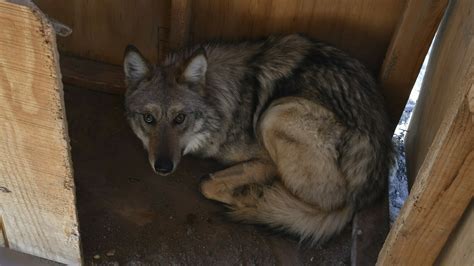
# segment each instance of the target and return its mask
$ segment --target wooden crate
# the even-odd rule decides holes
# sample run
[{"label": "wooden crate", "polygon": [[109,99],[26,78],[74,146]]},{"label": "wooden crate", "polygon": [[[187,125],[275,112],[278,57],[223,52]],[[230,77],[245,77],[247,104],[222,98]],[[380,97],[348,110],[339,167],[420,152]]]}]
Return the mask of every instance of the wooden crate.
[{"label": "wooden crate", "polygon": [[[49,0],[35,1],[45,13],[71,26],[74,34],[58,40],[58,47],[63,55],[59,64],[55,37],[48,21],[41,12],[27,0],[17,0],[13,3],[0,1],[0,100],[2,107],[0,116],[0,151],[0,245],[67,264],[79,264],[81,260],[71,160],[62,93],[61,73],[64,82],[113,93],[123,93],[121,62],[123,49],[129,43],[134,43],[153,61],[160,61],[168,51],[177,49],[187,44],[214,38],[233,39],[262,36],[274,33],[302,32],[340,47],[364,62],[379,79],[394,125],[398,120],[439,22],[444,18],[427,72],[424,88],[408,136],[408,152],[410,177],[415,182],[409,198],[388,237],[378,259],[380,265],[403,264],[462,263],[472,261],[472,237],[472,207],[468,208],[473,196],[473,113],[474,108],[473,63],[474,3],[468,0],[451,1],[446,13],[447,0],[362,0],[358,1],[306,0],[289,1],[277,0],[184,0],[94,1],[74,0],[61,2]],[[363,218],[357,216],[358,224],[364,224]],[[355,256],[355,264],[364,262]]]}]

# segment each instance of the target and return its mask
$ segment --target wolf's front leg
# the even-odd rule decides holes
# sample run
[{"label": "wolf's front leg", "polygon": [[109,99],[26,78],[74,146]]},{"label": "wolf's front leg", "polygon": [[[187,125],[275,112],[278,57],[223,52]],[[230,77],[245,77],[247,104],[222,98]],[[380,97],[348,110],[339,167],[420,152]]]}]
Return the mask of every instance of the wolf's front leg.
[{"label": "wolf's front leg", "polygon": [[230,205],[235,205],[239,203],[235,200],[236,193],[236,189],[248,184],[262,184],[268,182],[276,176],[277,170],[273,162],[269,160],[257,160],[246,161],[209,175],[207,178],[203,179],[200,185],[201,192],[206,198],[224,203]]}]

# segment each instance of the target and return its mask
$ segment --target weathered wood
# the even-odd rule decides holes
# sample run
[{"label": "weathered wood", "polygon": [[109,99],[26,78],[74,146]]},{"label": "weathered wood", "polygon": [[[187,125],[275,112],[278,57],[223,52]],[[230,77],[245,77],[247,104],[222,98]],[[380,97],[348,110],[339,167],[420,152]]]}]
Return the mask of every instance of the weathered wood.
[{"label": "weathered wood", "polygon": [[107,0],[95,1],[73,0],[64,1],[48,0],[34,0],[47,15],[60,21],[72,27],[73,33],[65,38],[58,38],[59,49],[67,54],[118,65],[122,64],[124,50],[127,44],[134,44],[150,60],[155,61],[159,58],[158,53],[161,48],[162,40],[168,41],[170,8],[171,0]]},{"label": "weathered wood", "polygon": [[448,113],[447,109],[455,103],[459,104],[461,91],[458,89],[463,89],[463,95],[466,95],[466,91],[470,90],[472,85],[462,85],[461,81],[468,82],[468,78],[461,79],[462,75],[466,75],[470,60],[474,52],[474,48],[472,48],[472,36],[464,33],[473,31],[474,27],[474,15],[460,12],[458,6],[462,6],[467,10],[472,10],[473,1],[459,0],[449,4],[457,11],[456,16],[452,10],[449,17],[444,20],[449,20],[451,24],[456,24],[456,27],[449,26],[447,22],[440,27],[438,35],[440,39],[432,49],[432,56],[428,65],[418,102],[413,114],[406,139],[407,171],[409,182],[412,184],[429,150],[434,138],[441,126],[443,121]]},{"label": "weathered wood", "polygon": [[465,100],[453,121],[444,122],[449,129],[441,129],[435,140],[430,153],[427,157],[408,199],[403,208],[385,243],[378,260],[378,265],[430,265],[434,262],[456,224],[462,215],[464,210],[471,200],[474,192],[474,126]]},{"label": "weathered wood", "polygon": [[459,223],[456,229],[450,237],[438,259],[436,264],[449,266],[454,265],[474,265],[474,208],[471,201],[470,207],[466,209],[466,211],[462,219]]},{"label": "weathered wood", "polygon": [[0,215],[3,222],[2,233],[9,248],[67,264],[79,264],[81,261],[78,228],[75,205],[75,196],[67,129],[55,36],[52,27],[41,12],[30,1],[21,0],[26,6],[0,1],[0,137]]},{"label": "weathered wood", "polygon": [[118,94],[122,94],[125,92],[124,75],[122,67],[90,60],[72,57],[62,55],[60,61],[63,82],[84,88],[98,90],[104,92]]},{"label": "weathered wood", "polygon": [[183,47],[187,44],[189,35],[190,20],[191,16],[191,0],[171,0],[170,24],[169,49],[176,50]]},{"label": "weathered wood", "polygon": [[379,80],[386,99],[388,111],[393,121],[393,125],[397,124],[418,75],[420,69],[447,5],[448,0],[408,0],[406,7],[400,22],[394,34],[379,75]]},{"label": "weathered wood", "polygon": [[[467,95],[474,82],[474,39],[468,34],[474,31],[474,1],[451,1],[436,40],[426,74],[421,96],[415,111],[416,120],[412,120],[408,134],[411,157],[423,162],[420,167],[412,190],[379,255],[378,265],[428,265],[433,264],[448,237],[473,197],[474,191],[474,126],[469,108]],[[426,145],[423,152],[418,149]]]}]

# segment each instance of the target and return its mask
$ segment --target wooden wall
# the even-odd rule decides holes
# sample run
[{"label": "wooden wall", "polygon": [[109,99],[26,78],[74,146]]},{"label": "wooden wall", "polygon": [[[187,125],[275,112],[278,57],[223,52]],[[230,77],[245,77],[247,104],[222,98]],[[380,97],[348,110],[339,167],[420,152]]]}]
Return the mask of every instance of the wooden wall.
[{"label": "wooden wall", "polygon": [[274,33],[282,33],[302,32],[335,45],[360,59],[375,72],[379,70],[394,31],[401,16],[406,1],[376,0],[343,1],[325,0],[296,0],[292,1],[282,0],[194,0],[192,4],[192,10],[190,27],[191,41],[195,42],[214,38],[235,39],[243,37],[259,37]]},{"label": "wooden wall", "polygon": [[102,0],[98,1],[76,0],[59,1],[55,0],[35,0],[36,4],[48,15],[68,25],[73,28],[73,32],[70,36],[58,39],[59,50],[67,54],[119,65],[122,63],[123,53],[127,44],[134,44],[151,60],[156,61],[162,49],[166,49],[169,31],[169,22],[170,0]]},{"label": "wooden wall", "polygon": [[[60,1],[50,0],[35,0],[45,13],[73,27],[73,32],[69,37],[59,38],[59,49],[64,54],[121,66],[124,47],[128,44],[134,44],[153,62],[157,62],[169,52],[185,45],[212,39],[232,40],[246,38],[257,38],[273,34],[300,32],[332,44],[346,51],[366,64],[379,79],[394,125],[396,125],[415,80],[420,67],[448,0],[359,0],[355,1],[337,0],[159,0],[103,0],[99,1],[79,0]],[[65,69],[67,81],[79,81],[84,76],[90,75],[92,71],[76,72],[79,61],[65,60],[75,64],[73,70]],[[106,77],[103,81],[95,78],[91,85],[107,92],[107,85],[112,79]],[[123,86],[114,82],[112,93],[123,92]],[[117,68],[113,70],[105,70],[106,73],[117,71],[112,77],[120,76],[121,69]],[[77,84],[83,86],[88,80],[82,80]],[[94,70],[97,77],[102,74]]]},{"label": "wooden wall", "polygon": [[[193,43],[215,38],[234,39],[245,37],[259,37],[274,33],[303,32],[336,45],[362,60],[375,72],[379,70],[392,37],[405,6],[407,0],[369,0],[347,1],[321,0],[194,0],[189,2],[191,12],[189,20],[189,41]],[[44,0],[35,1],[44,12],[73,27],[73,35],[59,39],[59,48],[66,53],[114,64],[121,64],[123,50],[127,43],[135,44],[148,56],[155,60],[168,50],[167,44],[169,40],[171,0],[158,1],[150,0],[131,1],[127,0],[107,0],[97,1],[75,0],[66,1]]]}]

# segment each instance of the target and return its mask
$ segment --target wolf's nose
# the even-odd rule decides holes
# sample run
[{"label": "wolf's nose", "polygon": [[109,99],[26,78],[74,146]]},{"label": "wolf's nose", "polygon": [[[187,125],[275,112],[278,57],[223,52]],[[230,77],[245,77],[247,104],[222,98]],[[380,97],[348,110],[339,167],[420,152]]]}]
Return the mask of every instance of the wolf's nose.
[{"label": "wolf's nose", "polygon": [[167,159],[158,159],[157,161],[156,159],[154,166],[155,170],[159,173],[166,174],[170,173],[173,169],[173,163],[171,160]]}]

